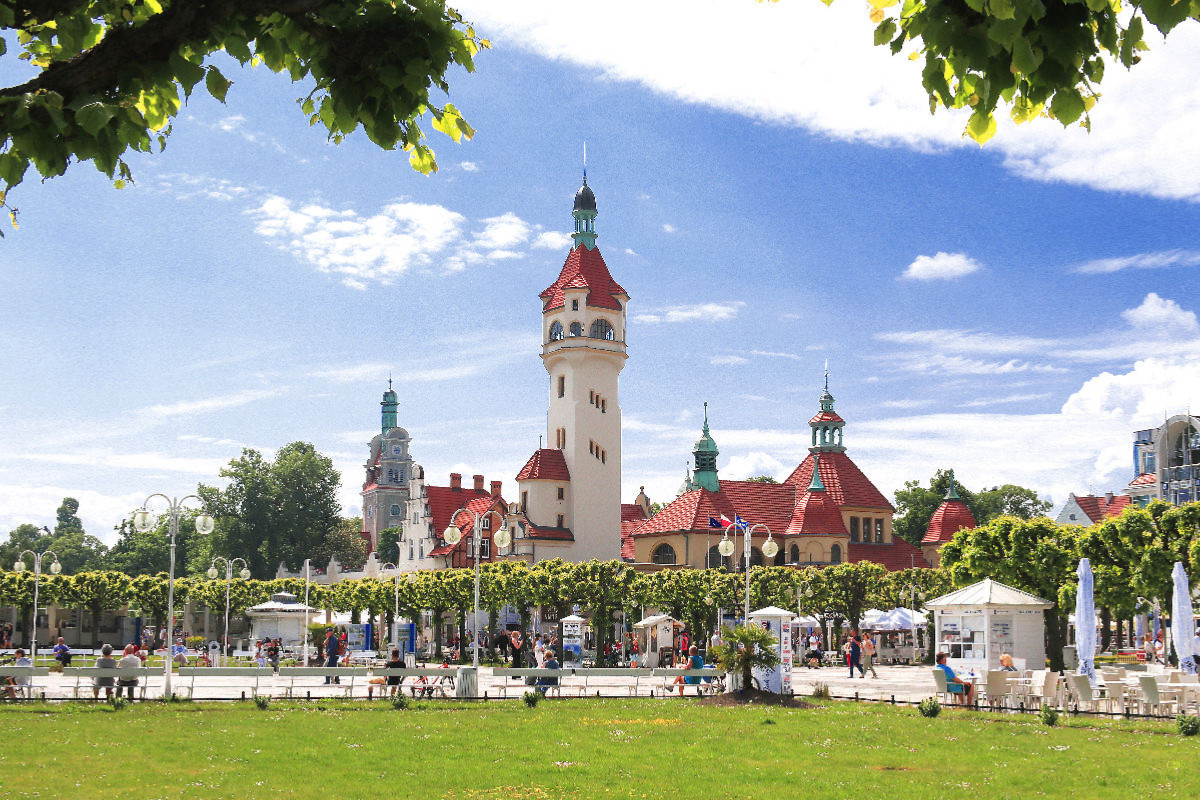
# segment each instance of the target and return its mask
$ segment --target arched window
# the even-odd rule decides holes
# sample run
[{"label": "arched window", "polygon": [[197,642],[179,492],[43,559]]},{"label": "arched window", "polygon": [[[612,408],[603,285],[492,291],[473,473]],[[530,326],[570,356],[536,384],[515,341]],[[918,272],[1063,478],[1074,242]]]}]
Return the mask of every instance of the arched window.
[{"label": "arched window", "polygon": [[578,337],[582,336],[582,325],[578,322],[572,322],[569,329],[570,331],[570,336],[574,337]]},{"label": "arched window", "polygon": [[776,554],[773,560],[773,566],[785,566],[785,551],[781,548]]},{"label": "arched window", "polygon": [[798,564],[800,560],[800,553],[798,545],[793,544],[790,549],[789,553],[790,559],[790,563],[794,564]]},{"label": "arched window", "polygon": [[560,321],[555,321],[550,328],[550,340],[555,341],[563,339],[565,336],[564,329]]},{"label": "arched window", "polygon": [[676,564],[676,555],[672,546],[664,543],[659,545],[653,552],[652,559],[653,563],[657,564],[670,565]]},{"label": "arched window", "polygon": [[599,339],[614,340],[614,330],[612,326],[606,319],[598,318],[592,324],[590,328],[590,337]]},{"label": "arched window", "polygon": [[729,564],[729,559],[721,555],[717,546],[710,547],[706,556],[705,567],[715,569],[723,566],[728,568]]},{"label": "arched window", "polygon": [[830,558],[830,563],[835,564],[841,563],[842,557],[842,553],[840,545],[836,544],[831,545]]}]

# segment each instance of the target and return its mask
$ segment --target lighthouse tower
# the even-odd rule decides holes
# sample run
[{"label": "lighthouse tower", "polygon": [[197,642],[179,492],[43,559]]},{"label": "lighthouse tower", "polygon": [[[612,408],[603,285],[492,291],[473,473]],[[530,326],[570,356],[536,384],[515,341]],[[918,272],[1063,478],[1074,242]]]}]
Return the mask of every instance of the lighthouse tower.
[{"label": "lighthouse tower", "polygon": [[546,447],[538,450],[517,476],[528,537],[554,547],[535,546],[536,559],[559,557],[573,561],[619,558],[621,521],[621,415],[617,382],[626,359],[626,291],[613,279],[596,244],[597,198],[585,180],[574,198],[574,242],[557,280],[540,294],[542,306],[542,360],[549,377]]}]

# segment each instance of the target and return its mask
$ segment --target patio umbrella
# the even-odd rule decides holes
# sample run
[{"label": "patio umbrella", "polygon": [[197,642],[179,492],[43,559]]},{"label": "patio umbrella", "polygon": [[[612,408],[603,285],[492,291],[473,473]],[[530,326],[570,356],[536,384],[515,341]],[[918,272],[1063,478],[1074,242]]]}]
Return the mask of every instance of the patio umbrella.
[{"label": "patio umbrella", "polygon": [[1193,610],[1188,579],[1181,562],[1174,563],[1173,573],[1174,587],[1171,619],[1174,644],[1180,667],[1186,674],[1196,674],[1197,670],[1195,646]]},{"label": "patio umbrella", "polygon": [[1094,687],[1096,680],[1094,662],[1096,643],[1096,630],[1093,591],[1093,577],[1089,560],[1083,557],[1078,564],[1077,573],[1079,581],[1077,593],[1075,614],[1076,620],[1076,642],[1079,661],[1078,673],[1087,676]]}]

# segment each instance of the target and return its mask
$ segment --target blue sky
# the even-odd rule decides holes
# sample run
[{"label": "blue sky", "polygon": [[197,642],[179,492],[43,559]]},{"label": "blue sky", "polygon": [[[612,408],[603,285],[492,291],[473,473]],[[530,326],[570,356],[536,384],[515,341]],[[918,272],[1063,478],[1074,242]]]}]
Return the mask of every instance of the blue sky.
[{"label": "blue sky", "polygon": [[[1181,30],[1129,74],[1111,70],[1089,135],[1044,121],[1002,131],[985,149],[961,140],[962,117],[929,114],[911,62],[870,46],[871,26],[854,3],[709,4],[591,7],[533,2],[465,3],[460,7],[494,41],[475,74],[452,77],[452,99],[480,133],[462,146],[434,135],[441,172],[426,178],[358,134],[334,147],[306,122],[293,101],[308,90],[261,70],[233,70],[228,106],[196,95],[180,117],[165,153],[131,160],[137,185],[118,192],[87,164],[42,185],[31,179],[14,194],[22,227],[0,243],[0,368],[8,377],[0,408],[0,527],[49,522],[62,495],[77,496],[89,531],[107,538],[120,517],[153,491],[185,494],[248,446],[270,451],[296,439],[312,441],[342,469],[344,510],[357,514],[362,462],[390,370],[401,396],[400,416],[431,479],[444,484],[449,471],[482,472],[507,486],[544,431],[546,378],[538,357],[538,294],[559,272],[586,139],[602,250],[616,279],[630,292],[629,360],[622,378],[625,496],[672,497],[698,431],[701,402],[708,400],[723,477],[787,473],[803,456],[827,358],[850,453],[885,493],[949,465],[972,489],[1009,481],[1029,485],[1060,503],[1069,491],[1120,489],[1129,478],[1130,432],[1200,402],[1200,332],[1196,312],[1200,178],[1200,89],[1180,78],[1200,71],[1198,36]],[[0,71],[10,81],[20,68],[7,58]]]}]

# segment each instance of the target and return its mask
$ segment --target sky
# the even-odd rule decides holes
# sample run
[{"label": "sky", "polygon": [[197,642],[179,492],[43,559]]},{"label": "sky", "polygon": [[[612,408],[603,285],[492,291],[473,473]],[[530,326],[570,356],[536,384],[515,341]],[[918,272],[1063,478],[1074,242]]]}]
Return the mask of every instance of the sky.
[{"label": "sky", "polygon": [[[984,148],[962,137],[964,116],[929,112],[917,63],[872,46],[867,7],[843,0],[828,8],[815,0],[596,4],[469,0],[457,6],[494,45],[478,56],[476,74],[452,73],[450,98],[479,133],[469,143],[433,136],[441,171],[428,177],[412,172],[403,153],[380,151],[360,131],[336,147],[307,123],[295,101],[309,90],[264,70],[222,65],[233,82],[225,106],[198,92],[179,116],[165,152],[130,159],[136,184],[118,191],[87,163],[43,184],[32,178],[10,195],[21,223],[0,244],[0,533],[24,522],[51,524],[62,496],[78,497],[86,530],[111,543],[115,525],[154,491],[182,497],[250,446],[269,454],[290,441],[310,441],[341,470],[343,512],[359,514],[363,464],[390,374],[400,396],[399,416],[431,483],[447,484],[450,471],[502,480],[510,497],[516,474],[544,434],[548,379],[539,360],[539,292],[555,279],[566,255],[586,140],[589,182],[598,197],[597,240],[613,275],[630,293],[627,365],[621,378],[624,501],[644,486],[653,501],[674,497],[707,403],[722,477],[785,476],[805,456],[826,362],[849,453],[886,495],[949,466],[969,489],[1016,482],[1061,505],[1068,493],[1120,491],[1131,477],[1132,432],[1200,404],[1200,241],[1200,30],[1184,25],[1165,42],[1148,33],[1151,50],[1134,70],[1108,69],[1090,133],[1046,120],[1001,129]],[[0,81],[19,81],[26,66],[0,58]]]}]

